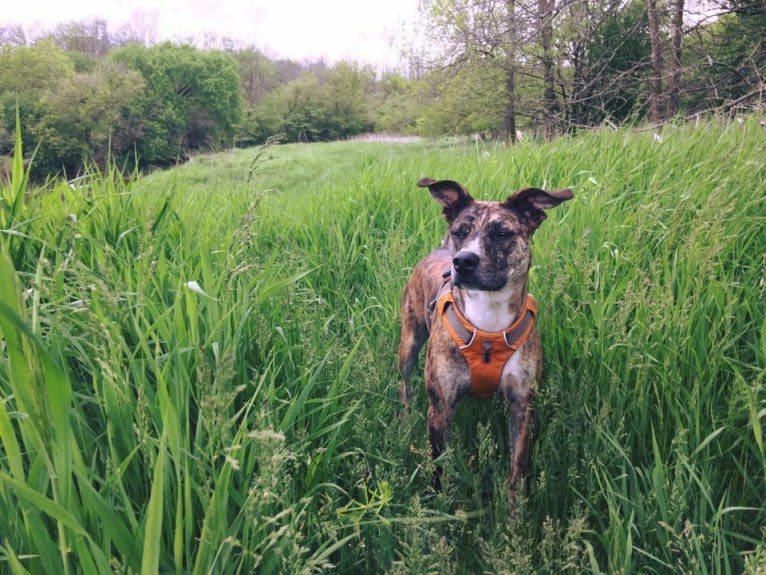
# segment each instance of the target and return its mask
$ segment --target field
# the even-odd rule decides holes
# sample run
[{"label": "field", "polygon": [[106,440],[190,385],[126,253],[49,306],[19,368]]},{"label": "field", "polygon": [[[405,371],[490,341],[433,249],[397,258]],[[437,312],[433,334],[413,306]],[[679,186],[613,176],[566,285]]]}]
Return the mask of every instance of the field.
[{"label": "field", "polygon": [[[176,169],[126,180],[115,168],[39,188],[27,183],[20,158],[15,163],[13,181],[4,187],[0,227],[0,531],[0,573],[452,573],[765,574],[766,558],[766,134],[754,119],[741,125],[719,121],[666,127],[663,132],[606,131],[515,147],[445,141],[399,144],[371,142],[273,146],[199,157]],[[538,396],[533,466],[514,517],[508,515],[506,423],[501,400],[461,402],[446,455],[444,490],[432,492],[425,420],[426,398],[418,375],[413,412],[400,415],[396,361],[399,297],[409,269],[442,238],[440,207],[413,184],[422,176],[460,180],[478,199],[501,199],[518,186],[573,187],[576,198],[554,210],[535,236],[531,289],[541,304],[539,323],[545,360]]]}]

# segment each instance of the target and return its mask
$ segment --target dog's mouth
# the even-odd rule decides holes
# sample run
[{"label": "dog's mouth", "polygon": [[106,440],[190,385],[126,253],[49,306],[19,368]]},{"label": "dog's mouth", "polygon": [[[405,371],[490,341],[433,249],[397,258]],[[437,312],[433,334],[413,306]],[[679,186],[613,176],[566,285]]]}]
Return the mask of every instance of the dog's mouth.
[{"label": "dog's mouth", "polygon": [[483,278],[474,271],[467,272],[459,272],[453,267],[451,271],[451,277],[452,283],[455,287],[485,291],[498,291],[504,288],[507,283],[507,277]]}]

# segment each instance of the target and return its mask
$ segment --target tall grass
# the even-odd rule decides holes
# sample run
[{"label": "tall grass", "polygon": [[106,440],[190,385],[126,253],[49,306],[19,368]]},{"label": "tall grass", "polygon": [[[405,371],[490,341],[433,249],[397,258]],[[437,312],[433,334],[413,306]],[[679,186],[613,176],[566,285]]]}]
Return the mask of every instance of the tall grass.
[{"label": "tall grass", "polygon": [[[660,144],[650,135],[619,130],[509,148],[442,143],[409,144],[345,143],[246,150],[195,159],[181,168],[126,182],[116,170],[91,171],[72,187],[64,182],[29,188],[19,154],[11,183],[3,188],[0,234],[0,569],[15,573],[146,572],[242,573],[339,572],[448,573],[760,573],[766,564],[766,451],[762,430],[766,413],[766,145],[757,123],[742,126],[713,122],[698,128],[668,127]],[[478,198],[500,198],[521,185],[574,186],[576,199],[553,212],[536,236],[532,288],[541,303],[540,327],[545,355],[544,380],[540,383],[533,468],[516,517],[507,516],[505,416],[501,402],[467,400],[460,405],[445,463],[445,490],[432,493],[425,423],[426,394],[417,392],[414,412],[399,418],[396,364],[399,295],[410,268],[438,242],[443,230],[438,207],[413,182],[425,175],[461,180]]]}]

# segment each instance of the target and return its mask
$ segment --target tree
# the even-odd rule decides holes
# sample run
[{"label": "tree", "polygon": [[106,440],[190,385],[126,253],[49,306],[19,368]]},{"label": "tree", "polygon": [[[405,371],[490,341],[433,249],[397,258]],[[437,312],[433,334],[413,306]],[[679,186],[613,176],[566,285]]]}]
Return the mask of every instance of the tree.
[{"label": "tree", "polygon": [[302,76],[277,89],[265,98],[258,120],[262,130],[262,140],[265,141],[267,137],[279,133],[284,134],[288,141],[299,142],[313,142],[328,139],[326,112],[321,100],[319,79],[313,74],[307,73]]},{"label": "tree", "polygon": [[507,111],[507,100],[503,97],[498,97],[498,86],[502,87],[506,78],[505,72],[496,60],[479,58],[466,65],[448,70],[433,72],[424,82],[435,95],[430,98],[430,102],[424,107],[418,120],[418,127],[423,134],[429,136],[450,135],[483,134],[498,135],[503,126]]},{"label": "tree", "polygon": [[395,133],[402,134],[415,132],[417,127],[417,120],[422,112],[422,81],[408,78],[398,74],[389,73],[384,75],[376,85],[376,93],[372,101],[373,119],[374,123],[373,131],[383,133]]},{"label": "tree", "polygon": [[506,15],[507,19],[505,37],[505,63],[504,67],[505,73],[505,95],[506,99],[503,117],[503,130],[506,140],[515,143],[517,138],[516,109],[516,46],[518,34],[515,14],[516,10],[515,5],[515,0],[506,0]]},{"label": "tree", "polygon": [[153,45],[157,42],[157,33],[159,10],[137,10],[132,12],[128,22],[122,26],[118,33],[118,39],[116,43],[119,45],[131,43],[137,43],[147,48]]},{"label": "tree", "polygon": [[110,154],[117,159],[130,159],[136,138],[127,111],[137,103],[144,90],[144,82],[139,72],[102,60],[95,71],[78,74],[58,91],[48,97],[46,107],[46,122],[58,135],[73,143],[71,147],[78,152],[67,167],[70,172],[77,169],[85,161],[91,160],[103,165]]},{"label": "tree", "polygon": [[572,108],[572,119],[576,125],[597,125],[606,120],[613,123],[621,123],[637,113],[637,106],[642,94],[642,86],[650,52],[647,29],[647,17],[643,2],[637,0],[619,9],[608,11],[598,20],[593,21],[594,27],[576,64],[576,80],[573,85]]},{"label": "tree", "polygon": [[368,105],[372,92],[374,74],[373,69],[346,62],[341,62],[332,68],[319,66],[269,93],[248,120],[250,125],[243,127],[250,141],[262,142],[272,135],[282,132],[288,141],[299,141],[306,142],[332,140],[349,137],[373,129],[374,123]]},{"label": "tree", "polygon": [[431,69],[444,68],[454,71],[469,66],[486,69],[489,61],[493,70],[501,70],[503,75],[493,76],[499,83],[495,88],[495,98],[502,101],[504,112],[501,125],[494,128],[493,132],[500,130],[508,141],[515,140],[517,123],[525,121],[534,128],[541,127],[548,137],[563,129],[563,120],[569,115],[568,104],[564,99],[572,81],[572,59],[568,60],[563,49],[566,43],[560,31],[562,15],[589,1],[557,3],[553,0],[439,0],[430,4],[426,15],[429,22],[428,30],[440,48],[432,51],[436,56]]},{"label": "tree", "polygon": [[0,46],[0,92],[15,94],[19,96],[25,95],[38,96],[44,91],[54,89],[63,81],[68,80],[74,73],[74,67],[71,61],[61,49],[57,47],[52,40],[42,40],[31,46],[20,46],[6,45]]},{"label": "tree", "polygon": [[554,78],[553,35],[554,0],[538,0],[538,9],[539,31],[541,50],[541,58],[543,70],[543,82],[544,86],[543,95],[543,123],[546,136],[551,137],[556,131],[558,108]]},{"label": "tree", "polygon": [[237,127],[241,119],[242,108],[237,61],[230,55],[219,51],[200,51],[189,45],[178,46],[168,43],[148,48],[138,45],[130,45],[119,48],[110,54],[110,60],[140,72],[146,88],[140,100],[132,106],[129,115],[136,124],[136,148],[142,160],[149,163],[171,163],[185,157],[190,151],[232,145]]},{"label": "tree", "polygon": [[670,64],[671,68],[669,82],[669,90],[668,112],[671,117],[676,114],[679,108],[681,87],[682,63],[682,51],[684,16],[684,0],[673,0],[672,8],[671,29],[671,60]]},{"label": "tree", "polygon": [[[480,72],[490,70],[494,71],[481,85],[484,91],[489,80],[494,82],[494,99],[504,109],[500,125],[495,125],[496,130],[503,130],[503,136],[509,141],[514,141],[516,133],[517,71],[521,68],[520,39],[519,30],[526,27],[518,13],[517,3],[513,0],[438,0],[425,6],[425,16],[428,21],[428,30],[433,37],[440,39],[427,45],[427,53],[419,55],[416,59],[429,65],[432,70],[449,70],[448,74],[477,78]],[[461,89],[444,83],[436,86],[436,93],[450,92],[445,98],[452,100]],[[431,130],[437,127],[431,119],[440,115],[436,112],[424,115],[423,124]],[[482,115],[478,101],[475,109],[469,113],[462,105],[462,117]],[[470,125],[485,125],[481,122],[458,122],[465,130]],[[489,115],[493,115],[498,106],[495,102]],[[475,67],[477,74],[466,70],[471,67]],[[454,126],[457,122],[449,122],[445,127]],[[437,72],[437,78],[442,78],[441,73]],[[469,103],[460,97],[464,104]]]},{"label": "tree", "polygon": [[250,47],[230,52],[239,65],[239,74],[244,98],[247,105],[251,107],[261,102],[267,93],[271,92],[280,84],[279,75],[275,63],[258,50]]},{"label": "tree", "polygon": [[693,111],[717,108],[725,111],[752,106],[763,105],[766,81],[766,7],[761,0],[730,0],[724,2],[722,7],[727,11],[710,24],[697,31],[695,40],[689,47],[686,68],[690,70],[685,97],[686,105]]},{"label": "tree", "polygon": [[659,0],[646,0],[649,30],[649,37],[651,49],[651,75],[649,81],[649,99],[650,119],[657,124],[665,119],[665,103],[663,53],[663,48],[661,30]]},{"label": "tree", "polygon": [[326,108],[328,135],[329,139],[345,138],[372,130],[373,125],[370,112],[367,105],[368,99],[375,76],[374,70],[368,66],[360,66],[354,63],[343,61],[337,64],[323,75],[323,97]]},{"label": "tree", "polygon": [[99,19],[88,21],[78,21],[61,24],[56,27],[50,37],[59,47],[68,52],[79,52],[95,58],[103,58],[113,48],[113,43],[109,33],[106,20]]},{"label": "tree", "polygon": [[0,47],[0,108],[4,129],[0,131],[0,154],[12,154],[16,114],[18,109],[25,141],[25,150],[38,150],[33,168],[36,173],[56,173],[65,165],[69,165],[73,158],[81,158],[79,144],[62,137],[51,127],[47,103],[51,95],[56,93],[73,79],[75,72],[73,62],[50,40],[43,40],[32,46],[14,46],[8,45]]},{"label": "tree", "polygon": [[7,25],[5,26],[0,26],[0,46],[26,46],[28,42],[26,33],[21,25]]}]

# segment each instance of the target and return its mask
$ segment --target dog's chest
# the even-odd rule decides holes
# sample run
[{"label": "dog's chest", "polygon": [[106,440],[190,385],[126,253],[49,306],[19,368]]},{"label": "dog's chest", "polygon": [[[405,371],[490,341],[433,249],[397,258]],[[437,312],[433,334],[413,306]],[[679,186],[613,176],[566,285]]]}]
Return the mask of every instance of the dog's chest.
[{"label": "dog's chest", "polygon": [[463,290],[463,312],[465,316],[474,326],[485,331],[496,332],[504,329],[516,320],[516,315],[510,312],[509,300],[513,295],[513,290],[505,289],[495,292],[490,292],[479,290]]}]

